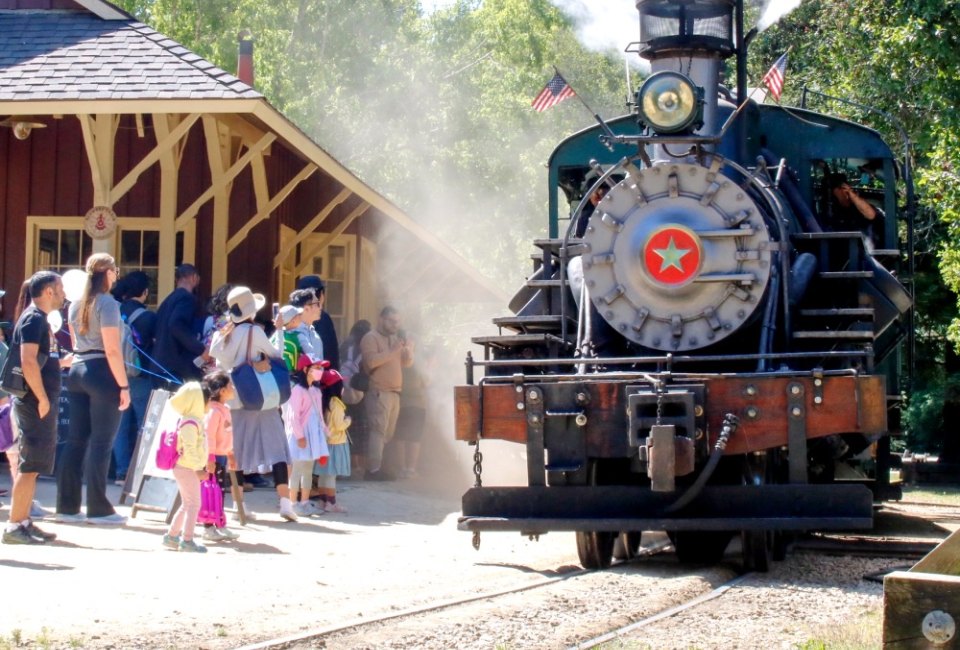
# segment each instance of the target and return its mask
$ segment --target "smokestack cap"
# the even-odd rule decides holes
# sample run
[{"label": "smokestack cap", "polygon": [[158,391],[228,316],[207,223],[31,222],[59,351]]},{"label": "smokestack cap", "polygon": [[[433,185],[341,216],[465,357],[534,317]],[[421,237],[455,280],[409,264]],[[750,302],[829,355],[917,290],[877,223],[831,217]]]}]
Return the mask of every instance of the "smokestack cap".
[{"label": "smokestack cap", "polygon": [[734,0],[637,0],[636,4],[640,15],[640,56],[649,60],[668,57],[699,55],[726,58],[734,53],[733,29]]}]

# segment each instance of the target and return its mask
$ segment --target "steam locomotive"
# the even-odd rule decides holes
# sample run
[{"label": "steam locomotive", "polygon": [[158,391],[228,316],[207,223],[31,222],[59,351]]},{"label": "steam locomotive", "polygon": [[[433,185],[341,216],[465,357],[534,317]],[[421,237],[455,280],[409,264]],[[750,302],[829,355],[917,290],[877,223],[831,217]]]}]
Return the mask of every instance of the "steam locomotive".
[{"label": "steam locomotive", "polygon": [[[550,237],[535,241],[534,272],[511,302],[511,316],[494,319],[500,334],[472,339],[485,349],[482,361],[467,355],[467,384],[456,387],[456,438],[475,445],[476,486],[464,494],[459,527],[479,537],[480,531],[516,531],[533,537],[550,531],[575,531],[580,560],[586,568],[601,568],[636,553],[642,530],[667,530],[682,561],[718,561],[735,534],[741,537],[745,566],[761,571],[782,554],[795,531],[871,527],[873,500],[895,497],[899,487],[889,481],[889,435],[896,426],[913,299],[900,279],[909,255],[901,253],[897,187],[907,183],[890,147],[870,128],[805,109],[759,104],[747,96],[742,0],[638,0],[641,41],[629,48],[651,62],[652,72],[636,94],[633,113],[576,133],[557,145],[549,161]],[[526,447],[527,487],[483,486],[481,447],[492,438]],[[723,61],[735,54],[738,72],[736,93],[719,85]],[[560,223],[561,194],[570,205],[568,222]],[[858,206],[837,204],[852,188]]]}]

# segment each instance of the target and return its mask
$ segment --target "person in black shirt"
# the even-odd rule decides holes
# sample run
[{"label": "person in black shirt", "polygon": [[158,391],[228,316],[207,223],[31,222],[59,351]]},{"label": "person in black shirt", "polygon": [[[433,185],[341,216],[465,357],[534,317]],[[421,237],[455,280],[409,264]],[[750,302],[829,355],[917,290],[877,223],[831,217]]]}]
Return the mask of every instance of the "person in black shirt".
[{"label": "person in black shirt", "polygon": [[830,191],[828,223],[828,228],[835,232],[850,232],[861,231],[869,234],[872,226],[878,215],[882,217],[882,212],[860,196],[850,186],[846,175],[842,173],[835,173],[827,176],[826,183]]},{"label": "person in black shirt", "polygon": [[[182,264],[175,269],[176,288],[160,305],[157,314],[156,333],[153,358],[161,368],[160,374],[165,375],[169,372],[180,381],[200,380],[202,376],[201,365],[210,358],[193,325],[196,302],[193,292],[201,280],[197,268],[190,264]],[[175,391],[176,382],[168,384]]]},{"label": "person in black shirt", "polygon": [[65,299],[61,276],[49,271],[40,271],[30,278],[31,303],[21,314],[13,333],[13,345],[18,346],[22,371],[28,390],[22,398],[14,397],[14,412],[20,429],[19,444],[19,473],[14,483],[9,520],[2,537],[4,544],[40,544],[57,537],[39,529],[28,517],[34,496],[38,474],[53,472],[57,437],[57,406],[61,385],[61,367],[68,367],[73,359],[69,356],[60,359],[56,346],[51,345],[52,336],[46,315],[61,307]]},{"label": "person in black shirt", "polygon": [[143,271],[133,271],[119,280],[111,292],[120,304],[121,317],[134,333],[134,340],[140,351],[140,371],[138,375],[131,368],[127,368],[131,399],[130,407],[122,412],[118,431],[113,448],[114,471],[117,482],[123,484],[142,425],[159,370],[151,362],[158,315],[148,309],[145,304],[149,294],[150,279]]}]

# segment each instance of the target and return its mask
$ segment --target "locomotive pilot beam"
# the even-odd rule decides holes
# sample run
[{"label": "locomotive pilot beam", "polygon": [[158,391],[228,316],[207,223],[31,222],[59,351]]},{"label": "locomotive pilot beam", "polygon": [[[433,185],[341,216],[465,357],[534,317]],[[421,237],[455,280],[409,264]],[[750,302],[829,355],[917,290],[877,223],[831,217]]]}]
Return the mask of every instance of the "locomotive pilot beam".
[{"label": "locomotive pilot beam", "polygon": [[[873,499],[898,495],[889,478],[889,441],[904,383],[900,351],[910,334],[911,297],[901,281],[897,193],[897,163],[890,148],[872,129],[811,111],[764,106],[720,86],[721,61],[736,53],[738,69],[745,70],[747,52],[734,46],[734,12],[743,10],[741,0],[638,0],[642,40],[630,49],[650,60],[653,73],[636,94],[634,113],[572,135],[557,146],[549,161],[549,239],[538,239],[535,272],[510,303],[513,315],[494,319],[502,333],[472,339],[485,348],[482,362],[467,356],[467,384],[455,388],[455,438],[475,446],[476,486],[464,495],[460,528],[475,533],[487,530],[540,534],[555,530],[576,531],[578,553],[584,566],[598,569],[635,552],[643,530],[667,530],[682,561],[718,561],[734,533],[741,534],[744,565],[761,571],[783,553],[789,531],[870,527]],[[522,444],[527,464],[527,487],[484,486],[482,447],[488,439]],[[858,231],[836,217],[828,181],[844,173],[881,216]],[[563,192],[571,206],[564,232],[557,197]],[[602,187],[607,191],[595,206],[587,199]]]}]

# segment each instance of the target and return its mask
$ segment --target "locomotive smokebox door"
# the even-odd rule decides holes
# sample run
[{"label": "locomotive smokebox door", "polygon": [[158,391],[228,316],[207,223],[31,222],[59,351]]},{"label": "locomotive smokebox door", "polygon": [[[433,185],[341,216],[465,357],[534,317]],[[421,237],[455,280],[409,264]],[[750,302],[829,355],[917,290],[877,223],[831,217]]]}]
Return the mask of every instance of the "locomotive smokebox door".
[{"label": "locomotive smokebox door", "polygon": [[675,425],[653,425],[650,430],[647,453],[648,459],[648,475],[651,480],[651,489],[655,492],[673,492],[675,488],[676,464],[676,450],[675,446],[676,430]]}]

